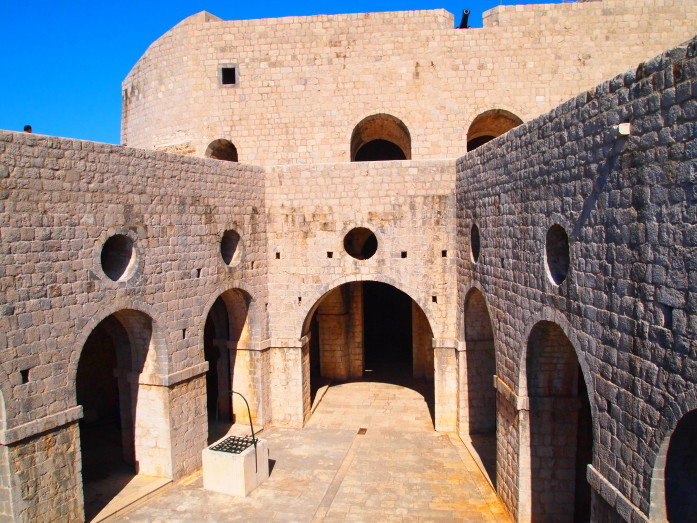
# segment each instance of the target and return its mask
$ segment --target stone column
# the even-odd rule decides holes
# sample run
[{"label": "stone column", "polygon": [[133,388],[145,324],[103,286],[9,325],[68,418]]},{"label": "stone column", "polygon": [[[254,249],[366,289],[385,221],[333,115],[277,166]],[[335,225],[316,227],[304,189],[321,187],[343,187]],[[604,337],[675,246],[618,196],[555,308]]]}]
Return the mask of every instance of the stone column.
[{"label": "stone column", "polygon": [[457,340],[451,339],[433,339],[434,365],[435,411],[435,427],[437,431],[450,432],[457,432],[458,390]]},{"label": "stone column", "polygon": [[275,425],[301,428],[310,411],[310,379],[309,350],[310,336],[306,336],[301,339],[277,339],[269,341],[271,382],[270,384],[272,417]]},{"label": "stone column", "polygon": [[[230,378],[233,390],[243,395],[248,403],[254,425],[262,426],[268,421],[265,408],[268,399],[269,363],[268,353],[269,349],[268,345],[257,342],[241,342],[229,342],[230,360],[234,365],[230,367],[231,374]],[[238,394],[233,394],[232,401],[235,423],[249,424],[249,414],[243,399]]]},{"label": "stone column", "polygon": [[208,368],[208,362],[202,363],[167,376],[160,388],[167,393],[167,404],[169,408],[169,421],[167,431],[169,435],[170,447],[169,451],[171,463],[171,477],[176,480],[201,468],[201,451],[207,446],[208,430],[206,391],[206,379],[205,375]]},{"label": "stone column", "polygon": [[520,396],[499,377],[493,376],[494,386],[497,392],[497,491],[501,500],[516,521],[522,523],[529,522],[531,518],[531,486],[530,463],[529,410],[529,401],[527,396]]}]

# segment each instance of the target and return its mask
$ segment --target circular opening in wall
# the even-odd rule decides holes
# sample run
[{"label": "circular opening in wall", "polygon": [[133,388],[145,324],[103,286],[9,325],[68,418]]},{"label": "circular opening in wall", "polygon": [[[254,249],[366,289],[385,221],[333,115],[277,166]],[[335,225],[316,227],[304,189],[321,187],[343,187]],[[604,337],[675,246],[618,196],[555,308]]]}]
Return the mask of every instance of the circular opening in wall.
[{"label": "circular opening in wall", "polygon": [[549,228],[546,237],[546,263],[549,276],[555,284],[559,285],[565,280],[568,272],[570,260],[569,249],[568,236],[564,228],[557,224]]},{"label": "circular opening in wall", "polygon": [[375,234],[367,228],[360,227],[355,228],[348,232],[344,238],[344,248],[349,255],[356,259],[363,260],[371,258],[377,250],[378,244]]},{"label": "circular opening in wall", "polygon": [[240,234],[233,230],[226,230],[222,237],[220,246],[222,259],[227,266],[234,266],[239,263],[241,256]]},{"label": "circular opening in wall", "polygon": [[117,234],[107,239],[102,248],[101,255],[101,264],[103,271],[107,277],[114,281],[124,280],[127,277],[129,268],[133,265],[135,258],[133,244],[133,240],[127,236],[122,234]]},{"label": "circular opening in wall", "polygon": [[477,225],[473,224],[471,228],[470,243],[471,241],[471,253],[472,261],[476,263],[478,261],[480,253],[480,238],[479,229]]}]

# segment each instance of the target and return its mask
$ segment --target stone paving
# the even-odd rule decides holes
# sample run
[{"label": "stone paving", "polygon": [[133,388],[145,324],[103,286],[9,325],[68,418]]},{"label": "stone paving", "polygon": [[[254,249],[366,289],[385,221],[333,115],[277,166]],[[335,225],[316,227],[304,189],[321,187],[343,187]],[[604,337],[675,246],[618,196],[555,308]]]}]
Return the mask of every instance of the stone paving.
[{"label": "stone paving", "polygon": [[363,380],[329,387],[307,425],[303,430],[269,427],[261,434],[268,440],[273,467],[270,478],[246,498],[242,499],[203,490],[201,474],[196,473],[118,519],[127,522],[254,521],[469,521],[510,521],[498,499],[457,436],[435,432],[428,404],[423,394],[404,386]]}]

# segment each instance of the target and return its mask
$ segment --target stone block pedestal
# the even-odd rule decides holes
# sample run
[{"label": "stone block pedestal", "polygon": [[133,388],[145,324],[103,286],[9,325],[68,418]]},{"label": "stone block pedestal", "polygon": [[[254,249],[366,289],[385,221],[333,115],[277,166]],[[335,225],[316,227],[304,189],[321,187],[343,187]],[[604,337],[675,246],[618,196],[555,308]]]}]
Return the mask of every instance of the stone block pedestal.
[{"label": "stone block pedestal", "polygon": [[256,467],[255,463],[255,446],[251,445],[239,453],[226,452],[212,449],[225,443],[231,436],[227,436],[202,451],[204,489],[210,490],[235,496],[244,497],[269,477],[269,456],[267,442],[262,439],[257,439],[256,454]]}]

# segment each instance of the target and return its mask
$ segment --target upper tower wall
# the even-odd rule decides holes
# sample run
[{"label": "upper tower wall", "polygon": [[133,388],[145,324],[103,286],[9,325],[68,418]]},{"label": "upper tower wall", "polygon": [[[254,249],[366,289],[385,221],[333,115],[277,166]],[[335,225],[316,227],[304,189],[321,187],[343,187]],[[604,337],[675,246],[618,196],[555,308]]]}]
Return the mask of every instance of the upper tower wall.
[{"label": "upper tower wall", "polygon": [[[383,113],[403,121],[412,137],[411,159],[455,158],[467,150],[467,128],[480,113],[501,108],[527,121],[585,89],[693,36],[697,7],[691,0],[677,0],[668,6],[660,0],[648,0],[640,4],[623,0],[566,4],[497,7],[484,15],[484,29],[454,30],[452,15],[443,10],[280,18],[262,20],[222,21],[204,12],[187,19],[152,44],[123,83],[122,143],[129,145],[202,156],[213,139],[227,139],[235,145],[241,161],[262,164],[294,164],[350,161],[350,137],[355,126],[368,115]],[[220,84],[222,66],[235,67],[235,86]]]}]

